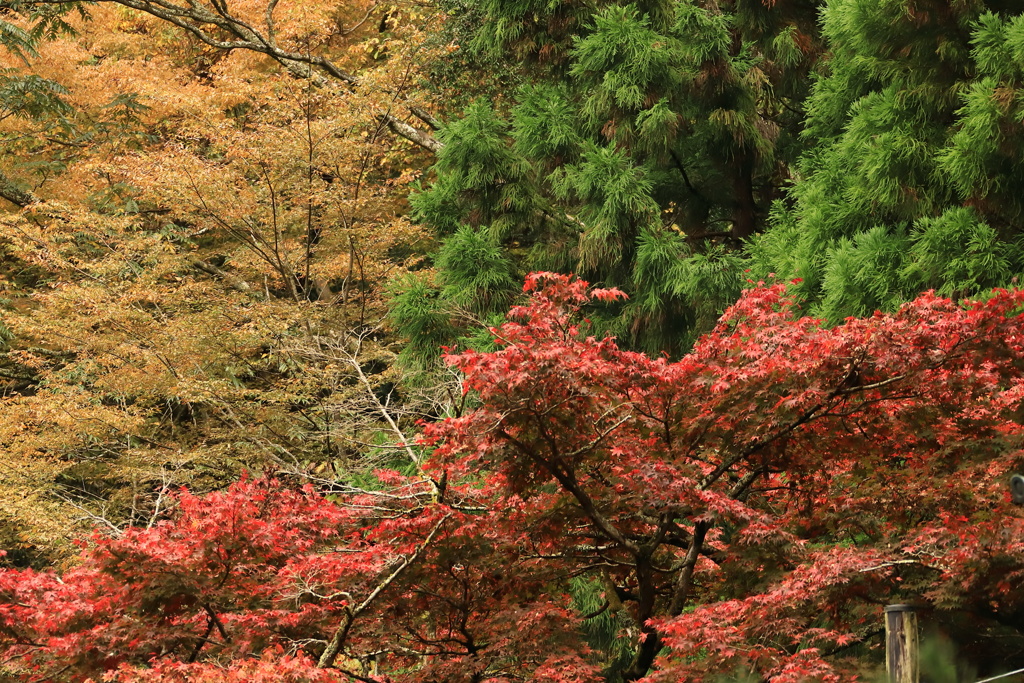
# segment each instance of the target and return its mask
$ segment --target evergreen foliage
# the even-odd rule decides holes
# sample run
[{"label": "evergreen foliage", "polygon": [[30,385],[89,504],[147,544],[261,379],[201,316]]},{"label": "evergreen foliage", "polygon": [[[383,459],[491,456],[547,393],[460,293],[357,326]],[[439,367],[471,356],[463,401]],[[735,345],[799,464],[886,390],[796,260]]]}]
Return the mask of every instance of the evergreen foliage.
[{"label": "evergreen foliage", "polygon": [[[690,1],[580,4],[490,0],[480,4],[474,49],[521,65],[527,80],[507,106],[473,105],[446,130],[434,184],[413,199],[420,219],[444,236],[467,224],[488,230],[520,273],[536,268],[578,273],[592,280],[623,288],[632,298],[607,326],[632,346],[653,352],[679,352],[710,324],[748,280],[791,279],[812,313],[832,322],[894,308],[928,288],[953,297],[976,296],[995,286],[1011,286],[1024,271],[1024,244],[1021,240],[1024,138],[1018,132],[1024,117],[1024,17],[1013,3],[975,0],[959,3],[894,0],[831,0],[818,4],[737,2],[717,7]],[[473,291],[474,284],[447,273],[449,288]]]},{"label": "evergreen foliage", "polygon": [[752,270],[760,277],[772,272],[783,278],[803,278],[802,290],[816,314],[832,321],[892,309],[918,292],[932,288],[947,296],[976,295],[992,287],[1011,285],[1024,268],[1020,228],[1024,214],[1019,191],[1022,181],[1020,122],[1024,114],[1019,95],[1024,65],[1024,18],[1013,5],[1001,2],[892,2],[884,0],[831,0],[823,15],[823,32],[832,52],[827,74],[818,80],[808,101],[804,136],[815,145],[801,162],[790,205],[777,204],[774,225],[752,246]]},{"label": "evergreen foliage", "polygon": [[[536,269],[571,271],[629,292],[632,303],[617,309],[608,325],[632,345],[652,351],[681,351],[734,299],[745,279],[738,259],[728,253],[764,226],[768,207],[788,178],[787,168],[802,148],[797,135],[807,73],[819,54],[813,1],[780,3],[771,7],[746,1],[716,7],[697,2],[576,3],[487,0],[476,9],[480,18],[471,49],[521,65],[525,81],[508,103],[472,105],[443,131],[434,184],[413,198],[415,216],[443,236],[468,226],[487,231],[519,274]],[[440,257],[436,262],[448,291],[474,292],[478,287]]]},{"label": "evergreen foliage", "polygon": [[[393,300],[390,317],[410,337],[398,355],[399,362],[414,373],[438,368],[438,350],[443,346],[454,343],[458,337],[463,343],[473,338],[473,348],[486,348],[490,343],[490,334],[486,329],[486,321],[507,309],[519,287],[513,264],[489,233],[463,225],[441,245],[435,256],[440,275],[437,282],[426,276],[410,273],[393,284]],[[462,333],[470,336],[461,338]]]}]

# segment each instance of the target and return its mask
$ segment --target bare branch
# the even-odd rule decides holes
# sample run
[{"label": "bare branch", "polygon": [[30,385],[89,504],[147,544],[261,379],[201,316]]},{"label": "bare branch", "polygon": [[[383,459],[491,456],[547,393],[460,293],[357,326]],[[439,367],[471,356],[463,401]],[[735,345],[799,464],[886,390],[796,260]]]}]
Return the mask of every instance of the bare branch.
[{"label": "bare branch", "polygon": [[[310,80],[318,87],[331,87],[330,82],[316,71],[322,71],[331,78],[352,87],[360,87],[361,79],[343,70],[323,56],[285,50],[277,45],[272,15],[279,0],[269,0],[264,14],[265,32],[231,13],[223,0],[211,0],[213,11],[193,0],[186,5],[177,4],[168,0],[102,0],[143,12],[181,28],[205,44],[221,50],[246,50],[266,55],[276,61],[295,77]],[[442,143],[428,133],[417,129],[387,112],[379,117],[393,133],[435,153],[443,147]],[[0,177],[0,195],[21,206],[31,203],[29,198]],[[409,110],[433,129],[437,129],[438,121],[418,107]],[[64,0],[35,0],[31,5],[48,5],[61,4]],[[234,39],[222,39],[215,33],[219,31],[231,35]]]},{"label": "bare branch", "polygon": [[4,174],[0,172],[0,197],[8,200],[20,208],[23,208],[31,204],[42,201],[31,192],[20,189],[11,179]]},{"label": "bare branch", "polygon": [[223,270],[206,261],[195,258],[188,258],[187,261],[191,266],[209,274],[222,280],[230,287],[240,292],[249,292],[251,288],[246,282]]},{"label": "bare branch", "polygon": [[439,130],[441,126],[440,121],[434,117],[428,112],[422,108],[417,106],[410,106],[409,109],[412,114],[424,122],[433,130]]},{"label": "bare branch", "polygon": [[355,371],[359,380],[373,400],[379,412],[384,418],[395,435],[399,440],[399,445],[403,447],[412,462],[418,466],[421,464],[420,457],[411,446],[404,433],[389,412],[386,405],[378,399],[369,380],[365,374],[357,357],[362,344],[362,337],[357,337],[355,353],[350,353],[346,350],[342,350],[345,358]]},{"label": "bare branch", "polygon": [[444,144],[432,136],[424,132],[420,131],[396,118],[390,114],[384,114],[381,118],[394,133],[410,141],[435,153],[439,152],[444,146]]}]

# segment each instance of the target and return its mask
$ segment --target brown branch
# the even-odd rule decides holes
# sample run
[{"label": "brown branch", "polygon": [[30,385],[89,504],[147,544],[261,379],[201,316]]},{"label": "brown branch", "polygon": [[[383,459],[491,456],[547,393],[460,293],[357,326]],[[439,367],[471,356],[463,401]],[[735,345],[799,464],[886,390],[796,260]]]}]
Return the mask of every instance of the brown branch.
[{"label": "brown branch", "polygon": [[679,616],[686,604],[692,584],[692,579],[695,567],[701,553],[705,537],[711,526],[709,522],[701,521],[696,523],[690,546],[681,566],[676,582],[669,611],[670,616]]},{"label": "brown branch", "polygon": [[907,378],[905,373],[893,377],[870,384],[862,385],[857,385],[849,387],[844,387],[837,389],[835,393],[839,395],[846,395],[856,393],[860,393],[888,386]]},{"label": "brown branch", "polygon": [[332,668],[346,640],[353,623],[376,599],[385,590],[412,564],[416,561],[433,540],[436,535],[451,514],[446,514],[442,519],[438,521],[421,544],[416,549],[413,553],[404,559],[395,570],[379,584],[371,592],[356,608],[347,611],[344,623],[338,628],[318,661],[317,668]]},{"label": "brown branch", "polygon": [[543,457],[533,448],[527,444],[517,439],[503,429],[499,429],[498,434],[514,446],[522,453],[544,467],[562,486],[569,493],[576,499],[582,509],[604,535],[615,541],[635,555],[641,555],[641,548],[634,542],[628,538],[599,511],[590,496],[580,486],[571,472],[561,470],[551,461]]},{"label": "brown branch", "polygon": [[445,146],[438,139],[403,122],[390,114],[385,114],[380,117],[395,134],[408,140],[435,153],[439,152]]},{"label": "brown branch", "polygon": [[433,130],[439,130],[441,126],[440,121],[434,117],[425,110],[417,106],[410,106],[409,111],[415,116],[425,123]]},{"label": "brown branch", "polygon": [[201,260],[197,258],[189,257],[187,261],[189,265],[208,274],[223,280],[228,286],[240,292],[250,292],[250,286],[246,282],[223,270],[206,261]]},{"label": "brown branch", "polygon": [[[265,33],[229,12],[226,4],[221,0],[211,0],[215,12],[191,0],[187,5],[181,5],[165,0],[104,0],[149,14],[184,30],[205,44],[221,50],[246,50],[266,55],[276,61],[295,77],[312,80],[317,87],[329,87],[329,82],[313,69],[319,69],[334,79],[355,88],[361,85],[361,79],[343,70],[325,57],[286,50],[278,46],[274,37],[273,13],[278,0],[270,0],[265,11],[264,21],[267,25]],[[443,147],[443,143],[424,131],[420,131],[387,112],[379,117],[395,134],[435,153]],[[436,130],[436,120],[420,108],[414,107],[409,110]],[[217,38],[210,31],[210,26],[234,36],[234,40]],[[61,4],[64,0],[35,0],[31,5],[48,5]],[[10,199],[7,194],[3,194],[4,184],[0,179],[0,196]]]},{"label": "brown branch", "polygon": [[611,603],[606,599],[601,606],[597,609],[591,612],[580,617],[583,620],[587,620],[595,618],[599,616],[609,609]]},{"label": "brown branch", "polygon": [[20,189],[8,176],[0,172],[0,196],[21,208],[41,201],[38,197],[31,192]]}]

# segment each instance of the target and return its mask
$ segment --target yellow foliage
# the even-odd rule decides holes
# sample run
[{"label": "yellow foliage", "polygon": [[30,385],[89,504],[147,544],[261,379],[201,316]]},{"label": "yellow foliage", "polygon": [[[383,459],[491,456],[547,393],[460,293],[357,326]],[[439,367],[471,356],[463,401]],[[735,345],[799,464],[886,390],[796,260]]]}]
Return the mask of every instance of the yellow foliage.
[{"label": "yellow foliage", "polygon": [[[90,7],[91,21],[74,20],[79,35],[43,42],[29,68],[12,55],[0,55],[0,67],[62,84],[70,110],[55,116],[0,118],[0,136],[9,151],[0,172],[42,201],[0,218],[0,524],[16,523],[28,542],[52,549],[77,532],[76,523],[114,528],[163,511],[155,503],[170,486],[216,487],[243,469],[336,472],[362,456],[382,427],[366,406],[368,389],[392,381],[388,344],[369,340],[359,347],[379,366],[366,382],[356,379],[347,338],[375,328],[383,313],[382,285],[388,277],[418,262],[430,240],[406,218],[406,194],[431,158],[392,133],[390,121],[411,106],[433,108],[420,71],[444,47],[424,47],[424,25],[430,21],[415,3],[394,3],[388,11],[372,2],[288,0],[273,10],[273,38],[280,50],[321,57],[359,82],[296,77],[285,63],[249,49],[221,50],[149,14],[103,1]],[[244,0],[230,4],[233,16],[263,27],[267,3]]]}]

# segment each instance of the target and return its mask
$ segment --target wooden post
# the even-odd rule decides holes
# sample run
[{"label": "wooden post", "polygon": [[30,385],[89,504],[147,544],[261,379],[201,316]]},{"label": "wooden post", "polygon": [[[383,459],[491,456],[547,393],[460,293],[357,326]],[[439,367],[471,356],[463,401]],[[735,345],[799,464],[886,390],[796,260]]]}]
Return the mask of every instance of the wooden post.
[{"label": "wooden post", "polygon": [[1011,477],[1011,492],[1012,502],[1017,505],[1024,505],[1024,476],[1016,474]]},{"label": "wooden post", "polygon": [[903,604],[885,606],[886,658],[886,670],[890,683],[919,683],[919,645],[917,615],[914,606]]}]

